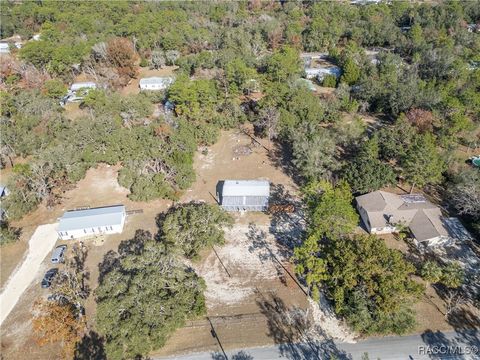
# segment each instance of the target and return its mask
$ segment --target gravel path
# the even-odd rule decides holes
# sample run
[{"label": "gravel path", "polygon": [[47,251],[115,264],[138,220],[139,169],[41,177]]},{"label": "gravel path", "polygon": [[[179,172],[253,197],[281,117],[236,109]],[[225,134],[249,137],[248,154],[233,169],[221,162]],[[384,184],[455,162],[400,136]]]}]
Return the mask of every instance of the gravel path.
[{"label": "gravel path", "polygon": [[56,232],[57,223],[38,226],[29,241],[29,247],[26,256],[21,264],[16,269],[7,282],[2,293],[0,295],[0,325],[2,324],[16,304],[23,293],[35,278],[42,262],[51,251],[56,243],[58,236]]}]

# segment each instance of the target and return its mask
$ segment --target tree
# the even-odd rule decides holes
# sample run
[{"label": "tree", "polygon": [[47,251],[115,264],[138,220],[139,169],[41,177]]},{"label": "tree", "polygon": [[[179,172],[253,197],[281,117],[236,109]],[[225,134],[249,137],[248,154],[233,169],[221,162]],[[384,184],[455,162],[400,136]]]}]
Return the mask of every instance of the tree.
[{"label": "tree", "polygon": [[107,58],[111,65],[117,68],[120,76],[126,76],[132,78],[136,76],[135,53],[133,48],[133,44],[128,39],[116,37],[111,39],[107,43]]},{"label": "tree", "polygon": [[428,184],[439,184],[442,180],[442,173],[445,168],[445,164],[443,160],[440,156],[436,147],[433,136],[429,134],[415,136],[412,144],[408,149],[402,161],[403,172],[406,180],[410,182],[412,192],[415,185],[419,186],[421,188]]},{"label": "tree", "polygon": [[308,219],[310,232],[317,233],[319,237],[333,238],[352,233],[359,221],[358,215],[352,205],[353,199],[349,186],[346,182],[342,181],[335,186],[331,183],[327,181],[315,181],[307,184],[302,190],[305,201],[309,210],[309,215]]},{"label": "tree", "polygon": [[423,265],[421,269],[420,274],[424,280],[428,282],[429,283],[435,283],[439,282],[442,276],[442,269],[438,264],[436,261],[426,261]]},{"label": "tree", "polygon": [[378,138],[374,137],[364,144],[359,153],[351,163],[346,163],[344,179],[351,185],[353,191],[361,194],[375,191],[385,186],[395,184],[396,180],[396,176],[395,173],[390,165],[386,164],[379,159],[379,149]]},{"label": "tree", "polygon": [[272,107],[262,108],[259,114],[258,119],[255,124],[267,137],[269,141],[270,141],[277,137],[278,135],[280,114],[276,108]]},{"label": "tree", "polygon": [[100,264],[101,275],[99,285],[96,291],[97,306],[96,323],[98,329],[105,339],[105,348],[108,359],[139,358],[163,346],[170,335],[178,328],[184,325],[186,319],[203,315],[206,311],[204,295],[205,284],[190,268],[186,266],[174,248],[167,248],[163,239],[154,240],[148,231],[137,230],[134,238],[123,242],[119,245],[118,253],[113,253]]},{"label": "tree", "polygon": [[[412,328],[414,321],[413,314],[404,306],[412,301],[421,291],[419,284],[415,283],[410,277],[416,269],[412,265],[406,262],[399,251],[388,249],[383,241],[372,235],[354,235],[354,236],[337,239],[328,243],[325,250],[330,276],[326,282],[330,295],[335,302],[335,308],[337,313],[346,317],[355,330],[365,333],[387,333],[391,332],[401,334]],[[358,321],[358,314],[369,308],[365,321]]]},{"label": "tree", "polygon": [[300,74],[301,70],[299,52],[295,49],[287,46],[283,46],[280,50],[275,51],[267,60],[266,71],[269,78],[273,81],[286,81],[296,77]]},{"label": "tree", "polygon": [[442,273],[440,281],[442,284],[449,288],[457,288],[461,286],[464,281],[464,271],[459,264],[455,262],[450,262],[442,269]]},{"label": "tree", "polygon": [[161,68],[165,66],[166,62],[165,53],[164,55],[163,51],[157,49],[153,51],[152,50],[151,60],[151,64],[152,68],[157,69]]},{"label": "tree", "polygon": [[85,262],[87,254],[87,247],[82,243],[77,245],[73,245],[71,254],[67,259],[64,267],[55,278],[51,286],[51,291],[52,295],[58,298],[62,302],[68,302],[75,310],[76,317],[83,317],[84,304],[90,292],[87,282],[89,275],[88,271],[85,268]]},{"label": "tree", "polygon": [[473,219],[480,219],[480,172],[476,169],[467,169],[462,171],[453,178],[453,183],[450,183],[447,189],[448,198],[457,211],[462,215],[467,215],[473,217]]},{"label": "tree", "polygon": [[293,143],[293,158],[292,163],[296,166],[303,177],[308,180],[331,179],[333,172],[339,169],[341,165],[336,157],[336,153],[337,149],[335,140],[329,132],[320,127],[317,131],[309,134],[304,134],[300,131],[294,134]]},{"label": "tree", "polygon": [[35,316],[33,320],[33,328],[35,335],[36,342],[41,346],[52,343],[60,342],[62,350],[62,358],[67,359],[71,359],[74,353],[75,345],[80,339],[85,328],[85,324],[83,320],[75,317],[72,307],[60,305],[54,302],[41,301],[37,301],[34,306]]},{"label": "tree", "polygon": [[343,82],[349,85],[352,85],[356,83],[360,77],[360,73],[361,71],[359,66],[357,65],[353,59],[349,57],[350,58],[347,58],[344,65],[343,66],[343,72],[339,82]]},{"label": "tree", "polygon": [[208,246],[219,245],[224,244],[224,232],[223,227],[232,225],[233,221],[230,215],[217,206],[201,203],[189,203],[175,208],[167,215],[161,225],[162,233],[165,241],[183,250],[184,255],[189,258],[194,258],[199,255],[199,251]]},{"label": "tree", "polygon": [[434,115],[429,111],[417,108],[413,108],[406,113],[406,117],[409,122],[414,126],[422,133],[431,132],[433,131],[433,127],[436,122]]},{"label": "tree", "polygon": [[53,79],[45,82],[44,87],[44,91],[47,96],[54,99],[60,99],[67,94],[67,88],[63,82],[59,80],[55,79]]},{"label": "tree", "polygon": [[[3,219],[0,219],[0,242],[0,246],[17,241],[18,240],[21,233],[21,229],[11,227],[7,220]],[[4,214],[0,214],[0,218],[3,216],[4,218]]]}]

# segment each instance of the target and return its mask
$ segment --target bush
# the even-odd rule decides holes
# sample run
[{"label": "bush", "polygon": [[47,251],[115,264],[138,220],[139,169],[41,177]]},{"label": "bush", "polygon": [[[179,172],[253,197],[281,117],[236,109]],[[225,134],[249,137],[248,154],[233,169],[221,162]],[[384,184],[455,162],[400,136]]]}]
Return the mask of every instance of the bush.
[{"label": "bush", "polygon": [[324,77],[322,82],[322,86],[326,87],[335,88],[337,84],[337,79],[335,75],[334,75],[329,74]]}]

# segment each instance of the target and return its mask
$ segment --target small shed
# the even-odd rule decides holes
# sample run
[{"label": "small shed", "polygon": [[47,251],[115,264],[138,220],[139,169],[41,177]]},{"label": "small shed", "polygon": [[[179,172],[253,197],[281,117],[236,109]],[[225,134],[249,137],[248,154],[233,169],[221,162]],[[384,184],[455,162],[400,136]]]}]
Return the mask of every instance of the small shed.
[{"label": "small shed", "polygon": [[10,52],[10,48],[8,43],[0,43],[0,54],[9,54]]},{"label": "small shed", "polygon": [[159,90],[163,90],[167,89],[173,82],[175,80],[171,77],[147,77],[149,78],[144,78],[140,79],[139,86],[141,90],[149,90],[154,91]]},{"label": "small shed", "polygon": [[79,210],[66,211],[59,221],[58,234],[60,239],[66,240],[95,235],[105,234],[122,233],[126,217],[126,211],[124,205],[115,205],[117,206],[112,206]]},{"label": "small shed", "polygon": [[268,205],[270,193],[270,185],[268,181],[260,180],[225,180],[222,187],[221,185],[220,202],[223,209],[227,211],[264,211],[268,210]]}]

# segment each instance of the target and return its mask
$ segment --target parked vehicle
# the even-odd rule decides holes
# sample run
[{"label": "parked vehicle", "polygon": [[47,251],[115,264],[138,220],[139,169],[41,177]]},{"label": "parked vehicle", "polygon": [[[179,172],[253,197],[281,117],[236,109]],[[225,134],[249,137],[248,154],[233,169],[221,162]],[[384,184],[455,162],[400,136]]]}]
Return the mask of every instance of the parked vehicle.
[{"label": "parked vehicle", "polygon": [[58,268],[52,268],[46,272],[42,280],[41,285],[42,288],[49,288],[54,278],[58,273]]},{"label": "parked vehicle", "polygon": [[65,260],[65,254],[67,247],[66,245],[62,245],[58,246],[53,250],[51,258],[51,263],[55,264],[59,263],[63,263]]}]

